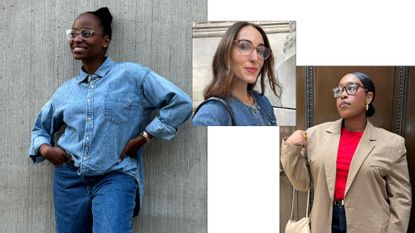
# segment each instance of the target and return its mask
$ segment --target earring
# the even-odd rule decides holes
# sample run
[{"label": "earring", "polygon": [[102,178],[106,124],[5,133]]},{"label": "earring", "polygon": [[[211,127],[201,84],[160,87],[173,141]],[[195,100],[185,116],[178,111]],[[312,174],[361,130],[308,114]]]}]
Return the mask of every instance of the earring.
[{"label": "earring", "polygon": [[368,111],[369,107],[369,105],[367,103],[365,106],[366,111]]}]

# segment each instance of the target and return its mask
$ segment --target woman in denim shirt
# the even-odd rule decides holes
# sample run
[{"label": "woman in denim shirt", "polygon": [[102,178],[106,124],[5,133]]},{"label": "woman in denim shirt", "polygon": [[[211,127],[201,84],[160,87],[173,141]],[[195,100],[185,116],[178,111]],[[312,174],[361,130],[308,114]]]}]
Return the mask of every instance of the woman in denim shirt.
[{"label": "woman in denim shirt", "polygon": [[[177,129],[191,114],[191,101],[188,95],[171,83],[148,68],[138,64],[115,62],[105,55],[111,40],[111,28],[112,16],[107,8],[101,8],[96,11],[82,13],[75,19],[72,29],[66,31],[74,59],[81,60],[83,64],[79,75],[65,82],[42,108],[34,125],[29,153],[34,162],[40,162],[46,159],[54,165],[53,189],[56,225],[57,232],[103,232],[132,232],[133,209],[140,206],[144,192],[143,153],[143,145],[154,137],[169,140],[175,136]],[[53,135],[64,126],[63,135],[53,145]],[[151,120],[150,115],[154,109],[159,109],[159,115]]]},{"label": "woman in denim shirt", "polygon": [[[237,22],[229,28],[220,42],[213,59],[212,67],[213,73],[213,79],[204,92],[205,101],[200,105],[196,111],[192,121],[194,126],[216,126],[239,125],[275,125],[277,124],[271,103],[264,95],[265,89],[265,81],[267,78],[269,86],[275,95],[279,96],[281,88],[276,79],[273,67],[274,65],[274,58],[270,46],[268,38],[262,28],[254,24],[246,22]],[[260,92],[257,92],[254,88],[259,78],[260,84]]]}]

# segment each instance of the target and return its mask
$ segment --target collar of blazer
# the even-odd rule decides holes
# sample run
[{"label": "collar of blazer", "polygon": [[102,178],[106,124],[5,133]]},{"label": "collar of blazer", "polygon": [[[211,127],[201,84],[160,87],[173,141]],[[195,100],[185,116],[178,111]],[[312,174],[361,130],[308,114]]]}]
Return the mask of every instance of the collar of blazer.
[{"label": "collar of blazer", "polygon": [[[336,164],[340,135],[342,124],[343,118],[333,122],[327,127],[326,133],[326,137],[327,136],[323,145],[327,148],[324,154],[324,166],[328,188],[332,202],[334,198],[334,193],[336,174]],[[367,157],[375,146],[376,136],[374,132],[375,128],[368,120],[363,134],[357,147],[351,162],[347,179],[345,190],[345,197],[353,182],[361,166]]]}]

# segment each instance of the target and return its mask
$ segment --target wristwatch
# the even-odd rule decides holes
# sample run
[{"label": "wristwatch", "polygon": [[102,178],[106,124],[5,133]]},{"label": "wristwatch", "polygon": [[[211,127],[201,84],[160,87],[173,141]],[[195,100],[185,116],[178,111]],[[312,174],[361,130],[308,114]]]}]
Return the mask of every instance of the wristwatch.
[{"label": "wristwatch", "polygon": [[148,144],[151,140],[152,140],[147,132],[144,130],[144,131],[140,133],[140,136],[144,137],[144,138]]}]

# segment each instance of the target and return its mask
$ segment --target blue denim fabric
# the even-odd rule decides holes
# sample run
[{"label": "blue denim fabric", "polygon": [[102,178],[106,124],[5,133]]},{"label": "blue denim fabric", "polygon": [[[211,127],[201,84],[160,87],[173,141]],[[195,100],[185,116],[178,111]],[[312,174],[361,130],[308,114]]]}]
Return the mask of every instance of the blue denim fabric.
[{"label": "blue denim fabric", "polygon": [[78,168],[66,162],[65,164],[55,167],[53,185],[55,213],[56,229],[58,233],[86,233],[90,232],[101,233],[105,232],[108,233],[132,232],[132,219],[136,193],[137,185],[135,178],[124,173],[114,172],[105,175],[97,176],[79,176],[77,173]]},{"label": "blue denim fabric", "polygon": [[347,224],[346,219],[345,210],[344,206],[340,205],[334,205],[333,207],[332,226],[332,233],[346,233],[347,231]]},{"label": "blue denim fabric", "polygon": [[[231,106],[235,116],[236,126],[274,126],[278,124],[272,106],[267,97],[261,95],[255,91],[251,90],[249,93],[254,97],[255,103],[253,106],[248,106],[236,98],[232,97],[226,99]],[[212,101],[202,106],[192,119],[193,126],[231,126],[232,122],[231,117],[225,107],[219,103]]]},{"label": "blue denim fabric", "polygon": [[[154,136],[166,140],[170,140],[175,136],[177,129],[191,114],[191,100],[189,96],[173,84],[142,65],[131,63],[117,63],[107,57],[105,61],[93,75],[89,75],[81,69],[79,75],[65,82],[42,108],[36,119],[32,133],[31,144],[28,152],[34,162],[40,162],[45,159],[37,153],[42,144],[52,144],[52,138],[55,132],[62,126],[66,126],[62,136],[58,139],[57,145],[71,155],[80,176],[91,176],[102,175],[114,171],[126,173],[135,177],[138,181],[140,192],[140,205],[144,191],[144,182],[143,147],[138,150],[135,159],[128,156],[120,163],[118,159],[123,149],[129,140],[137,136],[144,129]],[[159,115],[151,120],[150,115],[155,109],[159,109]]]}]

